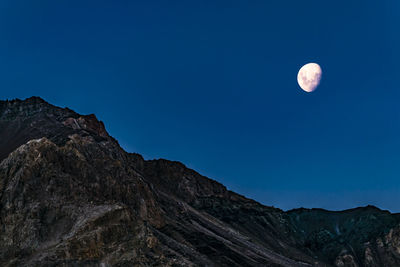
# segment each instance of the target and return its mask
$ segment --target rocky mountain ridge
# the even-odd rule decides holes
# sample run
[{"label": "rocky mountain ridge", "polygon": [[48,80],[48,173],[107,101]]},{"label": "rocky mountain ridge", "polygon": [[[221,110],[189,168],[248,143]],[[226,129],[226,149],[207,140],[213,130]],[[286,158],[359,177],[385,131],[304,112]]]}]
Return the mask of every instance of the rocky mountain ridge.
[{"label": "rocky mountain ridge", "polygon": [[81,115],[67,108],[56,107],[37,97],[24,100],[0,101],[0,266],[229,266],[400,266],[400,216],[371,206],[338,212],[334,212],[318,209],[295,209],[287,212],[260,204],[228,190],[221,184],[185,167],[182,163],[165,160],[145,160],[138,154],[125,152],[107,132],[103,124],[93,115]]}]

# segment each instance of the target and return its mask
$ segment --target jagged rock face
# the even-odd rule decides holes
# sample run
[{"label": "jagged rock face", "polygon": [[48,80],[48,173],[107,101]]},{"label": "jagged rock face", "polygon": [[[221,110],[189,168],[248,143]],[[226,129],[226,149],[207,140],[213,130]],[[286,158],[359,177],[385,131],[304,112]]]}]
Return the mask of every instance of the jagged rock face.
[{"label": "jagged rock face", "polygon": [[53,106],[38,98],[31,98],[26,100],[0,101],[0,266],[241,266],[400,266],[400,216],[371,207],[361,208],[340,212],[300,209],[287,212],[260,204],[228,190],[221,184],[205,177],[179,163],[166,160],[144,160],[140,155],[126,153],[106,131],[104,126],[94,115],[82,116],[70,110]]},{"label": "jagged rock face", "polygon": [[49,104],[43,100],[37,97],[33,97],[23,101],[19,100],[9,101],[0,101],[0,160],[4,159],[7,155],[21,145],[33,139],[47,137],[58,145],[62,145],[69,140],[69,136],[76,133],[82,136],[90,136],[99,142],[112,139],[107,133],[102,122],[98,121],[94,115],[82,116],[67,108],[62,109]]},{"label": "jagged rock face", "polygon": [[399,224],[400,219],[398,214],[392,214],[387,211],[383,211],[372,206],[368,206],[364,208],[358,208],[340,212],[334,212],[318,209],[306,210],[308,209],[301,209],[293,210],[288,212],[294,232],[293,235],[309,253],[327,262],[334,262],[338,266],[399,266],[400,262],[396,255],[386,250],[390,247],[394,248],[399,246],[392,244],[383,249],[379,249],[376,244],[377,241],[393,232]]}]

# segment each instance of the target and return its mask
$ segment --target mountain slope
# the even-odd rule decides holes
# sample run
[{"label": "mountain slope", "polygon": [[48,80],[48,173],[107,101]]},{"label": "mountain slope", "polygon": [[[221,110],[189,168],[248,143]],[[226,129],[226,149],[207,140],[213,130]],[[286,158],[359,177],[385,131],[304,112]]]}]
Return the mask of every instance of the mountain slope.
[{"label": "mountain slope", "polygon": [[0,101],[0,266],[70,265],[79,266],[307,266],[400,266],[400,247],[399,216],[373,207],[368,207],[340,212],[300,209],[287,212],[260,204],[228,190],[221,184],[205,177],[179,163],[166,160],[145,160],[138,154],[126,153],[106,131],[103,124],[93,115],[84,116],[67,109],[57,108],[36,97],[25,100]]}]

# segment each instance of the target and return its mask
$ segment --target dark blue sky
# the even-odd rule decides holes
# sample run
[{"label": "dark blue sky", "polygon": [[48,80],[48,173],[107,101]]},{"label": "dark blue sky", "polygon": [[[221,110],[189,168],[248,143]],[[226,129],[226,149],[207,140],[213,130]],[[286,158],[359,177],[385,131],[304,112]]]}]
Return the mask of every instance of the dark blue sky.
[{"label": "dark blue sky", "polygon": [[[385,1],[313,1],[98,1],[28,1],[2,0],[0,6],[0,99],[22,98],[37,95],[56,105],[69,107],[80,113],[94,113],[105,122],[108,130],[127,151],[141,153],[146,158],[164,158],[180,161],[203,174],[224,183],[228,188],[266,204],[288,209],[302,206],[341,209],[370,204],[400,212],[400,66],[400,1]],[[297,70],[307,62],[319,62],[324,72],[320,88],[309,94],[301,91],[296,82]]]}]

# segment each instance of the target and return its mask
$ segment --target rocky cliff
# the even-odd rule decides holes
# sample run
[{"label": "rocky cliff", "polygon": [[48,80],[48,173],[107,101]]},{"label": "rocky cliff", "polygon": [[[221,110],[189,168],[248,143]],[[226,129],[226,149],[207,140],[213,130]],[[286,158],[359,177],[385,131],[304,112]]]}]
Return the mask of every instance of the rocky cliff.
[{"label": "rocky cliff", "polygon": [[0,101],[0,266],[400,266],[400,216],[370,206],[338,212],[315,209],[298,209],[287,212],[260,204],[228,190],[222,184],[203,176],[179,163],[166,160],[144,160],[140,155],[125,152],[107,132],[103,124],[93,115],[80,115],[66,108],[55,107],[36,97],[24,100]]}]

